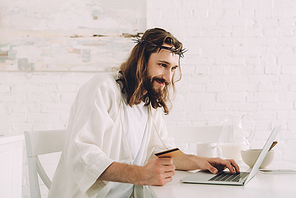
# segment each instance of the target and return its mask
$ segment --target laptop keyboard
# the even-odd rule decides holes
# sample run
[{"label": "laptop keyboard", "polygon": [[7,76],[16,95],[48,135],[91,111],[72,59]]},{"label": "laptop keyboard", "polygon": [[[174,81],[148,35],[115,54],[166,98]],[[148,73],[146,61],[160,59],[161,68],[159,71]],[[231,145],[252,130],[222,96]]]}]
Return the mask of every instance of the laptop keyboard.
[{"label": "laptop keyboard", "polygon": [[233,173],[235,174],[228,172],[221,172],[219,173],[215,176],[208,180],[211,181],[220,181],[235,182],[239,182],[240,179],[245,177],[245,176],[249,174],[249,172]]}]

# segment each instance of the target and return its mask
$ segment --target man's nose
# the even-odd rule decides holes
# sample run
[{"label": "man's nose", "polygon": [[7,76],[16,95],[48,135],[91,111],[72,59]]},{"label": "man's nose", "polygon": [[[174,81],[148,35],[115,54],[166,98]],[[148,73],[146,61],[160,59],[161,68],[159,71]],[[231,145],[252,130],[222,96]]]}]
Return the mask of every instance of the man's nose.
[{"label": "man's nose", "polygon": [[170,69],[166,69],[166,70],[163,77],[167,83],[170,83],[172,79],[173,73],[174,72]]}]

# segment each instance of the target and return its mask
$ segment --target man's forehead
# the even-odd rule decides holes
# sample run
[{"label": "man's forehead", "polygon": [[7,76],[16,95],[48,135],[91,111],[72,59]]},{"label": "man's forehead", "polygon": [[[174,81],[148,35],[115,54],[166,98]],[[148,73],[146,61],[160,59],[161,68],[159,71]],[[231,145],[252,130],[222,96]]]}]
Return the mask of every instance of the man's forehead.
[{"label": "man's forehead", "polygon": [[160,48],[159,51],[163,50],[168,51],[174,56],[174,55],[179,57],[177,58],[180,58],[180,56],[177,52],[177,51],[174,46],[164,43],[164,44],[159,47]]},{"label": "man's forehead", "polygon": [[179,55],[176,54],[171,52],[171,51],[165,49],[161,49],[159,52],[155,53],[154,54],[155,60],[161,62],[166,63],[172,65],[178,65],[179,63]]}]

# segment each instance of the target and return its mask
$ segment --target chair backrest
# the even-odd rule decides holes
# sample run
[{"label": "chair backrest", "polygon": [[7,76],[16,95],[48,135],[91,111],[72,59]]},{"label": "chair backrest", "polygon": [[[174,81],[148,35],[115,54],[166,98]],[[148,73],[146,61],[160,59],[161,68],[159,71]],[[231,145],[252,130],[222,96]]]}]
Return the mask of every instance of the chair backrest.
[{"label": "chair backrest", "polygon": [[184,152],[188,154],[196,154],[196,143],[199,142],[218,142],[220,134],[222,130],[223,126],[174,126],[168,125],[167,128],[169,137],[171,137],[175,139],[175,143],[177,147],[181,149]]},{"label": "chair backrest", "polygon": [[206,142],[218,142],[220,134],[222,130],[223,126],[167,126],[167,128],[169,136],[174,138],[176,143],[187,143]]},{"label": "chair backrest", "polygon": [[50,189],[51,181],[45,171],[38,157],[40,155],[58,152],[62,151],[65,143],[66,135],[66,130],[45,130],[41,131],[24,131],[25,137],[25,142],[27,154],[29,175],[30,189],[31,198],[40,198],[41,196],[38,177],[39,176],[48,189]]}]

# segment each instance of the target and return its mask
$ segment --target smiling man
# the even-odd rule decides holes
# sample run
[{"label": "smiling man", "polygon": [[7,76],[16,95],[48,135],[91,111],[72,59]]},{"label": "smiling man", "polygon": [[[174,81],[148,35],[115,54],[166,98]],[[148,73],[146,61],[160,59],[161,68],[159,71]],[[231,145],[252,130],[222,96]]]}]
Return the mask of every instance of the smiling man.
[{"label": "smiling man", "polygon": [[219,158],[203,158],[192,155],[183,155],[173,159],[155,157],[154,153],[175,147],[173,140],[167,137],[167,131],[162,115],[169,113],[169,89],[174,87],[176,70],[180,71],[180,57],[183,57],[184,50],[181,43],[167,31],[159,28],[154,28],[146,31],[141,38],[136,39],[137,43],[127,60],[121,65],[118,74],[110,75],[104,74],[96,75],[80,89],[72,106],[67,131],[68,142],[65,146],[50,189],[49,197],[59,198],[106,197],[143,197],[145,185],[164,185],[172,180],[175,169],[184,170],[192,170],[199,169],[208,170],[214,173],[227,168],[232,172],[239,172],[239,168],[233,160],[223,160]]}]

